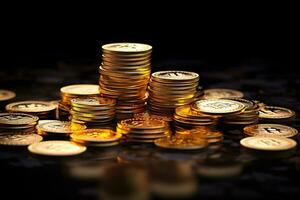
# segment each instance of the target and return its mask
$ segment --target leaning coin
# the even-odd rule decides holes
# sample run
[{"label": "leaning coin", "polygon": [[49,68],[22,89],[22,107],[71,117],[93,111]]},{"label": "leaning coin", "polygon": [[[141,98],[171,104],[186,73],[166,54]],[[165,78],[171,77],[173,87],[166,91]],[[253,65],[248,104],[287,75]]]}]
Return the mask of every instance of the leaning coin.
[{"label": "leaning coin", "polygon": [[43,142],[35,143],[28,146],[28,150],[32,153],[41,155],[50,156],[70,156],[79,154],[84,152],[85,150],[86,152],[86,147],[84,146],[79,145],[69,141],[45,141]]}]

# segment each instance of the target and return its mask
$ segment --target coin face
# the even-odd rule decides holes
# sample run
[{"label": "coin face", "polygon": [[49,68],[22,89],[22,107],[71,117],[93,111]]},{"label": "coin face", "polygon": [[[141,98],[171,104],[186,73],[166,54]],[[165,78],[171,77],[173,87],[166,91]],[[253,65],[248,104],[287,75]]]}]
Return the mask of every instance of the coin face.
[{"label": "coin face", "polygon": [[84,125],[72,123],[71,122],[61,121],[54,120],[50,122],[43,123],[37,126],[37,130],[38,129],[44,132],[57,133],[67,133],[65,134],[71,133],[75,131],[83,130],[86,129],[86,126]]},{"label": "coin face", "polygon": [[28,150],[32,153],[49,156],[70,156],[79,154],[84,152],[85,150],[86,152],[86,147],[84,146],[79,145],[69,141],[45,141],[43,142],[35,143],[28,146]]},{"label": "coin face", "polygon": [[152,77],[161,79],[172,80],[193,80],[198,78],[200,76],[197,73],[185,71],[161,71],[153,73],[152,72]]},{"label": "coin face", "polygon": [[102,46],[102,49],[105,50],[113,52],[134,52],[132,53],[139,52],[146,52],[151,50],[153,48],[150,45],[137,43],[110,43],[112,44],[107,44]]},{"label": "coin face", "polygon": [[16,95],[13,91],[5,90],[0,90],[0,101],[6,101],[14,98]]},{"label": "coin face", "polygon": [[297,143],[293,140],[288,138],[271,136],[255,136],[253,137],[248,137],[241,140],[240,143],[243,146],[247,148],[255,149],[256,150],[273,151],[277,151],[288,150],[293,148],[296,147]]},{"label": "coin face", "polygon": [[0,136],[0,145],[18,146],[25,146],[42,141],[43,138],[37,134],[26,134],[14,133],[8,132],[10,133],[1,133]]},{"label": "coin face", "polygon": [[60,91],[63,93],[67,94],[76,95],[95,95],[99,94],[99,85],[87,84],[77,84],[75,85],[71,85],[63,87],[62,87]]},{"label": "coin face", "polygon": [[277,136],[288,137],[292,137],[298,134],[298,131],[294,128],[288,126],[277,124],[258,124],[254,125],[246,126],[244,129],[244,133],[250,136]]},{"label": "coin face", "polygon": [[166,125],[165,121],[157,119],[135,118],[131,119],[127,119],[120,122],[121,125],[127,128],[138,129],[156,129],[165,128],[166,126]]},{"label": "coin face", "polygon": [[230,98],[241,98],[245,95],[241,92],[236,90],[229,89],[217,88],[215,89],[208,89],[204,90],[204,99],[213,99]]},{"label": "coin face", "polygon": [[27,114],[19,113],[0,113],[0,124],[15,125],[25,125],[32,124],[37,122],[39,118],[35,116]]},{"label": "coin face", "polygon": [[212,99],[210,100],[200,100],[195,102],[193,106],[194,109],[204,113],[213,114],[225,114],[234,113],[240,111],[245,108],[245,105],[242,103],[236,101],[223,99]]},{"label": "coin face", "polygon": [[196,138],[184,138],[186,137],[180,138],[175,137],[173,138],[161,138],[154,141],[155,145],[162,148],[172,149],[183,150],[192,150],[201,149],[207,146],[208,145],[207,141],[202,139]]},{"label": "coin face", "polygon": [[269,106],[263,106],[259,111],[259,117],[265,119],[285,119],[293,117],[295,114],[295,112],[289,109],[281,107]]},{"label": "coin face", "polygon": [[27,112],[31,113],[40,112],[46,112],[51,111],[56,109],[56,106],[48,102],[40,101],[22,101],[20,102],[16,102],[9,104],[6,106],[6,110],[10,112]]},{"label": "coin face", "polygon": [[114,132],[114,131],[107,129],[86,129],[86,130],[74,132],[71,136],[72,139],[85,141],[92,142],[110,142],[119,140],[122,136],[122,134]]},{"label": "coin face", "polygon": [[77,104],[85,106],[112,106],[116,104],[116,100],[108,98],[100,97],[93,97],[89,98],[80,98],[72,99],[71,102],[73,104]]}]

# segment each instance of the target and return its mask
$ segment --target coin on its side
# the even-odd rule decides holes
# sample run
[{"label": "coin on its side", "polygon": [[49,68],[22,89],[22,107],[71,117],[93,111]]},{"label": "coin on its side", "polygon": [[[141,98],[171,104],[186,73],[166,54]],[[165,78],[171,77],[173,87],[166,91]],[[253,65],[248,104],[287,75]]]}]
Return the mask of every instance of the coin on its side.
[{"label": "coin on its side", "polygon": [[28,146],[28,150],[32,153],[41,155],[50,156],[70,156],[79,154],[84,152],[85,150],[86,152],[86,147],[77,144],[69,141],[45,141],[43,142],[35,143]]},{"label": "coin on its side", "polygon": [[260,108],[259,113],[259,118],[266,119],[287,119],[293,117],[295,114],[295,112],[289,109],[281,107],[271,106],[264,106]]},{"label": "coin on its side", "polygon": [[245,107],[245,105],[243,103],[236,101],[224,99],[211,99],[209,100],[199,100],[194,103],[192,107],[194,109],[201,112],[209,114],[228,114],[238,112],[244,109]]},{"label": "coin on its side", "polygon": [[240,143],[244,147],[256,150],[271,151],[280,151],[289,150],[295,147],[296,147],[297,143],[293,140],[288,138],[283,137],[269,136],[256,136],[252,137],[248,137],[241,140]]},{"label": "coin on its side", "polygon": [[40,135],[36,134],[26,134],[7,132],[9,133],[1,133],[0,136],[0,145],[15,146],[25,146],[42,141],[43,138]]},{"label": "coin on its side", "polygon": [[244,132],[246,135],[253,136],[277,136],[288,137],[292,137],[298,134],[298,131],[294,128],[288,126],[277,124],[257,124],[255,125],[251,125],[247,126],[244,128]]}]

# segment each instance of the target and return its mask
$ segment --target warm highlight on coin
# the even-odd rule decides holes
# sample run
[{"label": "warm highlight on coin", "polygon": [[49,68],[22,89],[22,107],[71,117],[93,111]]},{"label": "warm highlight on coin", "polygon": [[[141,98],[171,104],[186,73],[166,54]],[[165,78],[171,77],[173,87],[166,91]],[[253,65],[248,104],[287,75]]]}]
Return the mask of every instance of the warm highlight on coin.
[{"label": "warm highlight on coin", "polygon": [[289,109],[281,107],[271,106],[264,106],[260,108],[259,113],[259,117],[263,119],[286,119],[291,118],[295,116],[295,112]]},{"label": "warm highlight on coin", "polygon": [[289,137],[293,137],[297,135],[298,133],[298,131],[294,128],[288,126],[277,124],[258,124],[254,125],[247,126],[244,128],[244,132],[246,135],[253,136],[276,136]]},{"label": "warm highlight on coin", "polygon": [[0,145],[15,146],[26,146],[42,141],[43,139],[42,137],[36,134],[24,134],[17,132],[3,132],[5,133],[0,133]]}]

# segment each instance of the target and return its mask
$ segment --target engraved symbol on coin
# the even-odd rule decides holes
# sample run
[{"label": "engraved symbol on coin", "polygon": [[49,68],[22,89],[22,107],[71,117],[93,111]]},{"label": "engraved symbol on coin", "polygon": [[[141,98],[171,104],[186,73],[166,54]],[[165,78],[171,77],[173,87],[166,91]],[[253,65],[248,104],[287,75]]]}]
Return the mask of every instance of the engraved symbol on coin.
[{"label": "engraved symbol on coin", "polygon": [[272,139],[262,139],[258,141],[258,143],[262,143],[268,146],[279,146],[281,144],[280,141]]},{"label": "engraved symbol on coin", "polygon": [[268,127],[264,128],[265,131],[269,133],[276,133],[274,134],[278,133],[281,133],[281,129],[272,127]]}]

